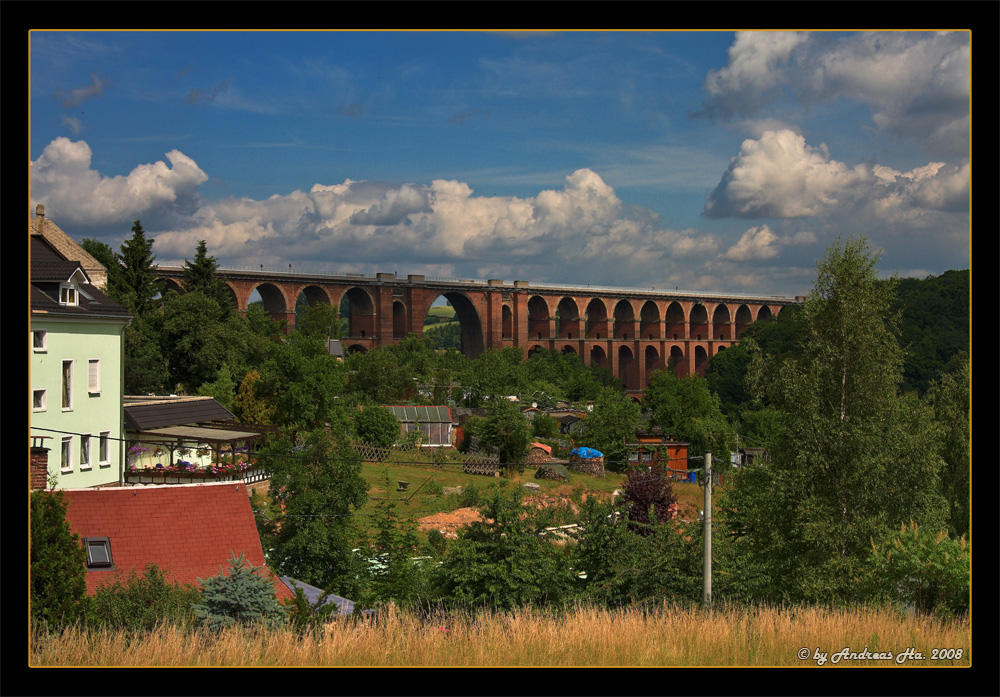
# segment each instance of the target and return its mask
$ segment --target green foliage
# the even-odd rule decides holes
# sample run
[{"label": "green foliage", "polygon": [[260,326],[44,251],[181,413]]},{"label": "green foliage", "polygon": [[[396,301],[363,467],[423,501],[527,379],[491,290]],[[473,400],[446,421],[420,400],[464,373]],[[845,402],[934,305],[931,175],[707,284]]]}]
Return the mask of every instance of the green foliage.
[{"label": "green foliage", "polygon": [[355,430],[361,442],[381,448],[391,448],[400,438],[400,423],[390,409],[374,404],[368,404],[363,406],[354,418]]},{"label": "green foliage", "polygon": [[352,403],[359,404],[370,402],[382,404],[406,403],[416,394],[416,386],[408,366],[399,360],[398,353],[386,348],[375,348],[369,351],[350,354],[346,361],[346,399]]},{"label": "green foliage", "polygon": [[334,423],[330,432],[323,427],[304,434],[301,445],[294,447],[284,437],[268,446],[263,464],[272,471],[269,493],[271,500],[284,502],[284,509],[277,517],[274,533],[261,538],[271,566],[279,572],[318,587],[332,590],[346,597],[356,597],[363,571],[359,557],[352,552],[360,535],[353,525],[352,514],[366,503],[368,485],[361,476],[361,459],[349,445],[350,427],[345,418]]},{"label": "green foliage", "polygon": [[168,582],[162,570],[151,562],[146,567],[142,575],[138,575],[134,569],[130,569],[127,575],[116,573],[112,581],[104,584],[98,588],[88,615],[88,624],[103,626],[116,630],[151,631],[163,622],[185,625],[193,618],[193,606],[199,601],[201,596],[196,588]]},{"label": "green foliage", "polygon": [[230,568],[228,575],[221,566],[219,575],[206,579],[199,578],[201,601],[193,606],[197,624],[214,630],[235,625],[261,624],[267,626],[276,626],[284,623],[286,610],[277,599],[273,581],[260,573],[264,567],[255,567],[244,559],[246,554],[242,553],[237,557],[234,552],[228,562]]},{"label": "green foliage", "polygon": [[605,387],[601,389],[593,411],[584,421],[582,433],[577,439],[577,445],[593,448],[603,453],[606,469],[619,472],[624,471],[627,465],[628,454],[624,444],[634,440],[640,421],[641,411],[640,404],[618,389]]},{"label": "green foliage", "polygon": [[87,606],[86,569],[86,553],[77,534],[71,533],[66,517],[67,504],[63,492],[37,490],[30,493],[30,617],[35,622],[45,622],[51,629],[73,624],[83,617]]},{"label": "green foliage", "polygon": [[525,368],[522,362],[522,350],[515,347],[506,347],[499,350],[492,349],[484,352],[467,364],[462,380],[471,392],[474,407],[478,406],[485,400],[504,398],[508,396],[527,393],[528,382]]},{"label": "green foliage", "polygon": [[760,406],[755,402],[751,402],[740,408],[734,424],[736,431],[740,436],[739,447],[762,447],[769,450],[783,438],[786,432],[784,413],[776,408],[767,406]]},{"label": "green foliage", "polygon": [[123,336],[124,372],[124,393],[131,395],[153,394],[162,393],[166,387],[172,388],[171,379],[166,360],[160,348],[158,329],[154,322],[141,317],[136,317],[125,327]]},{"label": "green foliage", "polygon": [[430,341],[433,348],[439,350],[461,350],[461,326],[457,321],[425,327],[424,336]]},{"label": "green foliage", "polygon": [[438,529],[430,529],[427,534],[427,540],[429,545],[432,550],[435,557],[439,557],[444,554],[447,546],[447,541],[443,534]]},{"label": "green foliage", "polygon": [[334,357],[328,354],[323,338],[297,333],[293,333],[282,340],[273,343],[272,351],[260,369],[262,381],[260,392],[275,410],[272,417],[275,424],[293,429],[314,429],[334,419],[334,411],[342,406],[338,399],[344,390],[343,365]]},{"label": "green foliage", "polygon": [[790,305],[783,308],[776,317],[755,322],[748,326],[740,338],[740,343],[716,354],[711,358],[705,375],[710,391],[719,398],[722,413],[732,420],[756,397],[745,382],[755,349],[775,360],[797,353],[799,349],[797,343],[802,331],[802,306]]},{"label": "green foliage", "polygon": [[897,390],[901,377],[902,352],[895,339],[891,314],[892,286],[877,280],[877,257],[863,240],[834,245],[820,262],[815,287],[804,307],[798,352],[780,358],[766,357],[755,351],[750,378],[756,395],[785,415],[785,432],[774,445],[771,463],[742,470],[720,516],[741,541],[739,545],[747,557],[743,568],[765,582],[754,588],[758,600],[837,603],[850,602],[859,598],[858,579],[864,577],[870,539],[879,544],[892,527],[910,519],[932,526],[943,525],[944,502],[939,493],[940,460],[926,439],[933,430],[930,411],[911,396],[900,396]]},{"label": "green foliage", "polygon": [[[325,340],[329,338],[340,339],[340,325],[337,308],[330,304],[321,302],[311,306],[307,304],[296,316],[296,329],[311,336],[315,336]],[[300,295],[300,299],[305,297]]]},{"label": "green foliage", "polygon": [[140,221],[136,219],[132,227],[132,237],[125,240],[121,247],[121,273],[109,274],[109,295],[136,315],[144,318],[150,316],[157,307],[155,298],[163,293],[164,287],[162,281],[157,280],[155,274],[155,256],[152,252],[153,239],[147,239]]},{"label": "green foliage", "polygon": [[225,320],[233,310],[233,295],[223,278],[218,275],[218,265],[215,257],[208,255],[206,241],[202,240],[198,242],[194,261],[185,260],[183,271],[185,293],[199,292],[216,302],[220,309],[219,320]]},{"label": "green foliage", "polygon": [[472,482],[462,488],[462,492],[459,496],[460,507],[477,508],[484,503],[482,492]]},{"label": "green foliage", "polygon": [[530,427],[525,417],[517,405],[505,399],[499,399],[491,402],[487,416],[479,434],[480,442],[490,450],[498,455],[500,462],[508,471],[523,471],[524,460],[531,437]]},{"label": "green foliage", "polygon": [[577,354],[546,350],[540,350],[532,353],[524,364],[528,385],[528,392],[544,392],[545,396],[539,395],[539,404],[542,405],[545,398],[549,400],[563,399],[571,401],[584,401],[597,399],[602,387],[615,387],[618,383],[610,372],[597,366],[587,367]]},{"label": "green foliage", "polygon": [[939,276],[929,276],[922,280],[909,278],[899,280],[896,284],[897,299],[893,305],[893,311],[900,311],[899,328],[899,341],[907,350],[903,365],[903,379],[901,385],[903,391],[915,390],[922,395],[929,387],[931,383],[947,370],[947,364],[957,353],[970,351],[970,272],[966,270],[948,270]]},{"label": "green foliage", "polygon": [[371,588],[367,596],[376,601],[385,602],[392,601],[400,605],[406,605],[417,600],[422,596],[427,597],[426,584],[427,575],[419,564],[412,560],[418,549],[418,541],[415,522],[400,517],[396,502],[389,497],[390,487],[389,469],[384,471],[384,488],[387,497],[379,500],[373,514],[374,538],[368,549],[372,559],[378,563],[370,569]]},{"label": "green foliage", "polygon": [[157,319],[160,350],[167,362],[171,385],[183,385],[188,391],[195,392],[203,383],[214,381],[232,349],[229,326],[221,320],[222,310],[217,302],[200,291],[181,293],[168,292],[164,300],[161,314]]},{"label": "green foliage", "polygon": [[[605,606],[620,607],[637,603],[671,601],[682,603],[696,602],[700,598],[702,579],[701,567],[702,549],[700,524],[688,524],[672,521],[656,525],[646,525],[628,519],[625,514],[628,502],[621,500],[615,504],[603,503],[591,496],[585,503],[581,518],[581,528],[573,560],[574,569],[586,575],[579,583],[583,597]],[[636,527],[643,527],[648,534],[635,534]]]},{"label": "green foliage", "polygon": [[557,419],[550,414],[542,412],[537,414],[532,420],[531,425],[532,435],[537,438],[546,438],[554,436],[559,432],[559,423]]},{"label": "green foliage", "polygon": [[245,374],[233,399],[232,410],[238,422],[267,425],[273,422],[275,407],[263,393],[263,382],[258,371],[252,370]]},{"label": "green foliage", "polygon": [[323,625],[331,619],[338,610],[335,604],[325,602],[329,594],[324,594],[311,603],[305,596],[302,587],[295,586],[295,597],[285,603],[288,623],[295,629],[302,632],[314,629]]},{"label": "green foliage", "polygon": [[933,440],[938,446],[944,465],[941,477],[941,489],[949,504],[948,528],[955,535],[965,535],[970,531],[971,463],[971,376],[968,356],[962,352],[953,359],[953,367],[938,380],[931,383],[923,401],[934,411],[935,420],[939,428],[938,434]]},{"label": "green foliage", "polygon": [[701,456],[707,451],[718,453],[728,453],[736,446],[733,431],[722,412],[719,398],[710,392],[707,380],[697,375],[679,379],[672,370],[654,371],[650,377],[650,383],[644,394],[643,404],[650,411],[650,424],[660,426],[671,439],[690,443],[688,451],[690,456]]},{"label": "green foliage", "polygon": [[945,531],[921,534],[917,523],[902,524],[899,531],[881,544],[871,542],[869,583],[876,598],[911,605],[920,613],[954,614],[967,612],[970,604],[970,549],[963,537],[956,539],[949,537]]},{"label": "green foliage", "polygon": [[203,383],[198,390],[199,395],[212,397],[228,410],[232,411],[237,387],[228,364],[223,364],[218,373],[214,381]]},{"label": "green foliage", "polygon": [[484,513],[487,521],[473,523],[459,532],[458,539],[450,544],[440,566],[435,568],[434,579],[439,597],[447,601],[464,603],[471,607],[505,611],[531,604],[536,606],[559,602],[568,598],[573,586],[573,577],[566,556],[548,540],[538,535],[537,518],[533,510],[522,507],[520,490],[508,496],[498,489],[490,500]]}]

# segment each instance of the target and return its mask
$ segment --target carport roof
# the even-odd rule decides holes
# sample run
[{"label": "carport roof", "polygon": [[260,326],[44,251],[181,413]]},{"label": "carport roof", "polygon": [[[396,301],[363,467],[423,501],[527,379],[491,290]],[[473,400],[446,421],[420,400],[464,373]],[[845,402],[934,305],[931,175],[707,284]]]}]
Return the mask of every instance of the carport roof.
[{"label": "carport roof", "polygon": [[145,437],[174,438],[187,441],[208,442],[235,442],[260,437],[260,432],[243,431],[197,426],[178,425],[155,429],[142,430],[141,434]]},{"label": "carport roof", "polygon": [[147,432],[156,429],[186,425],[192,425],[215,421],[232,421],[235,416],[212,397],[178,397],[168,398],[124,397],[124,406],[126,426],[127,430]]}]

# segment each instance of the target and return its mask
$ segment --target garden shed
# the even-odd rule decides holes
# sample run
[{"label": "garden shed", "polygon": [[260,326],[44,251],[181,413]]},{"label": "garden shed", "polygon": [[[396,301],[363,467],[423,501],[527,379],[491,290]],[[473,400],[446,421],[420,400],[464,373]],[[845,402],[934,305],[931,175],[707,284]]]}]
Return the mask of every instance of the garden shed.
[{"label": "garden shed", "polygon": [[417,432],[422,434],[421,447],[452,447],[453,417],[449,406],[395,406],[387,405],[401,425],[401,434]]}]

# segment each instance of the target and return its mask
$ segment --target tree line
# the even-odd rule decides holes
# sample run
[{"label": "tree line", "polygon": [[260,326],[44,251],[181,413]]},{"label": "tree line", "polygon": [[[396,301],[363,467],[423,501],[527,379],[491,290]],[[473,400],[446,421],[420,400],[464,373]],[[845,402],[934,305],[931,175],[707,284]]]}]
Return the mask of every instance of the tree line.
[{"label": "tree line", "polygon": [[[545,513],[524,511],[512,487],[496,486],[486,505],[487,522],[471,525],[448,545],[431,535],[422,549],[434,563],[414,564],[415,529],[388,503],[378,508],[375,537],[366,541],[350,521],[367,499],[360,458],[351,446],[359,431],[375,439],[379,418],[357,420],[358,409],[378,415],[377,404],[452,401],[489,408],[478,429],[484,443],[512,463],[523,457],[531,431],[504,395],[519,394],[543,405],[561,399],[594,403],[576,443],[598,448],[630,478],[624,445],[639,429],[658,427],[668,436],[691,443],[691,455],[729,453],[739,443],[766,447],[770,459],[739,470],[719,497],[715,514],[716,596],[737,602],[836,604],[897,601],[944,613],[968,609],[970,411],[968,348],[942,331],[936,372],[921,375],[909,368],[910,347],[921,344],[905,300],[915,284],[878,278],[878,257],[863,238],[836,242],[817,264],[815,286],[803,306],[786,308],[772,322],[752,324],[737,345],[713,357],[706,377],[677,378],[672,369],[655,372],[641,404],[627,396],[611,374],[560,353],[540,352],[526,359],[517,348],[489,351],[472,360],[455,351],[436,352],[419,337],[336,361],[324,342],[337,315],[329,307],[306,308],[296,330],[287,334],[259,308],[242,315],[226,304],[212,258],[200,242],[183,293],[159,291],[129,264],[152,265],[151,245],[138,222],[109,267],[109,294],[135,313],[134,337],[126,337],[126,382],[156,390],[168,385],[215,396],[243,421],[279,425],[285,435],[268,445],[272,500],[284,500],[284,510],[260,508],[261,536],[275,569],[338,594],[376,601],[416,602],[428,598],[475,605],[556,604],[583,597],[613,605],[670,598],[697,602],[701,583],[701,528],[656,515],[670,488],[638,481],[614,504],[591,500],[580,516],[582,536],[558,548],[541,536]],[[948,322],[961,327],[961,271],[925,283],[948,286]],[[359,544],[383,560],[376,571],[365,570]]]}]

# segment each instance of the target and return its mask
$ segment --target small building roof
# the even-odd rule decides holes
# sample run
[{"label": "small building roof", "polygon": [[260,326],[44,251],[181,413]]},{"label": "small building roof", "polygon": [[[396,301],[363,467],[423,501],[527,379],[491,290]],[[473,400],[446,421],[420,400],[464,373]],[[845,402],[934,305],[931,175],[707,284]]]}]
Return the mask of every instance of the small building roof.
[{"label": "small building roof", "polygon": [[[104,287],[107,281],[107,272],[105,267],[61,229],[50,219],[45,218],[43,205],[37,205],[35,218],[29,218],[29,238],[43,238],[64,259],[79,262],[95,286]],[[30,251],[34,260],[35,249],[33,246]]]},{"label": "small building roof", "polygon": [[[281,576],[280,578],[293,592],[297,588],[302,588],[304,597],[313,605],[324,595],[324,591],[321,589],[288,576]],[[326,596],[324,604],[335,604],[338,610],[338,615],[345,616],[351,615],[354,611],[355,607],[355,602],[337,595],[330,594]],[[366,610],[363,614],[370,614],[373,610]]]},{"label": "small building roof", "polygon": [[[80,262],[66,259],[46,240],[38,235],[32,235],[29,240],[31,285],[30,290],[30,301],[32,316],[49,314],[76,315],[83,317],[130,318],[131,314],[94,285],[90,276]],[[65,305],[60,302],[60,284],[69,282],[75,283],[80,291],[76,305]]]},{"label": "small building roof", "polygon": [[390,409],[396,418],[402,423],[452,423],[453,419],[449,406],[395,406],[387,405],[386,408]]},{"label": "small building roof", "polygon": [[125,396],[123,400],[125,415],[126,430],[145,432],[163,428],[197,424],[215,421],[232,421],[235,416],[212,397],[197,396],[187,397],[155,397]]},{"label": "small building roof", "polygon": [[[100,585],[113,579],[115,573],[133,570],[140,575],[148,563],[155,563],[171,582],[198,584],[198,580],[218,575],[221,569],[228,571],[228,558],[244,553],[247,561],[255,566],[265,566],[265,559],[245,484],[240,482],[164,486],[72,489],[63,490],[67,501],[67,518],[71,531],[82,538],[103,537],[108,539],[113,567],[110,569],[89,569],[86,576],[88,593],[94,594]],[[276,575],[273,579],[278,600],[290,599],[295,595]]]}]

